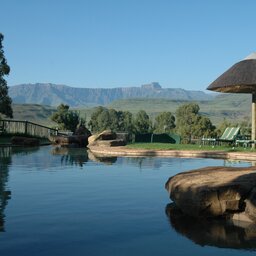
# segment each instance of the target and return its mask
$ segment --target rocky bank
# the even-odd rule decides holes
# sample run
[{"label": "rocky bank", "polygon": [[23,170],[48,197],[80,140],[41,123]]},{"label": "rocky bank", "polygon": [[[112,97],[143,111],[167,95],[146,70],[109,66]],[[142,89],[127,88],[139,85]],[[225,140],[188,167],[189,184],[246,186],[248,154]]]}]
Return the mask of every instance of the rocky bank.
[{"label": "rocky bank", "polygon": [[234,220],[252,222],[256,223],[256,167],[241,168],[229,167],[208,167],[181,173],[180,173],[170,178],[167,182],[165,186],[169,193],[171,199],[180,210],[185,214],[192,217],[201,218],[203,217],[208,218],[222,218]]}]

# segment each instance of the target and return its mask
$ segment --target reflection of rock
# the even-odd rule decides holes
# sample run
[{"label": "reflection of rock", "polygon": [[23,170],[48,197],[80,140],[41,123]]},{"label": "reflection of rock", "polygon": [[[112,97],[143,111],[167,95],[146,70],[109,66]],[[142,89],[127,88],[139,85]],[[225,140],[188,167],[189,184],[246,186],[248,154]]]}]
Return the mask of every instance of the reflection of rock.
[{"label": "reflection of rock", "polygon": [[88,158],[93,161],[98,162],[102,162],[106,164],[112,164],[116,162],[117,161],[117,157],[113,157],[113,156],[108,157],[97,154],[92,153],[89,149],[88,151]]},{"label": "reflection of rock", "polygon": [[251,223],[240,222],[226,221],[222,219],[208,220],[204,218],[200,219],[196,219],[184,214],[173,203],[166,206],[166,213],[169,218],[172,227],[179,233],[185,236],[201,246],[209,245],[210,246],[214,246],[222,248],[247,249],[256,249],[256,225]]},{"label": "reflection of rock", "polygon": [[13,145],[26,146],[39,146],[40,142],[39,143],[39,139],[33,138],[22,137],[16,136],[11,138],[11,142]]},{"label": "reflection of rock", "polygon": [[174,176],[169,179],[166,184],[166,189],[170,192],[170,197],[185,214],[196,217],[204,216],[209,217],[215,217],[222,216],[233,219],[249,221],[255,221],[256,205],[256,195],[254,187],[256,186],[256,174],[255,167],[242,168],[228,167],[208,167],[192,171],[181,173]]},{"label": "reflection of rock", "polygon": [[75,147],[86,147],[88,144],[88,136],[86,135],[72,135],[70,136],[52,136],[51,138],[51,142],[58,144],[62,146]]},{"label": "reflection of rock", "polygon": [[54,147],[52,150],[52,154],[55,155],[61,155],[61,163],[67,165],[65,164],[69,165],[78,164],[79,166],[83,166],[84,163],[88,161],[88,157],[87,150],[85,149],[74,148],[58,147]]},{"label": "reflection of rock", "polygon": [[90,136],[88,140],[89,144],[88,147],[93,146],[111,147],[116,146],[122,146],[126,145],[126,141],[123,139],[117,139],[117,134],[109,130],[106,130],[98,134]]}]

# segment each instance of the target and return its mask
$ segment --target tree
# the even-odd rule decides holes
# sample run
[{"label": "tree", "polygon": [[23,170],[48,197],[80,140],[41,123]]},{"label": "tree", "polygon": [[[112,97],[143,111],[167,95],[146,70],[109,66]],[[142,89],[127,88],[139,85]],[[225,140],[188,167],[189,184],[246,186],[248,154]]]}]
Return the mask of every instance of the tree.
[{"label": "tree", "polygon": [[97,121],[99,129],[99,131],[104,131],[102,130],[110,129],[111,131],[111,121],[109,111],[108,109],[104,108],[101,112],[97,117]]},{"label": "tree", "polygon": [[52,120],[59,124],[59,128],[69,130],[73,132],[75,131],[79,122],[83,121],[79,116],[79,114],[75,111],[73,111],[69,110],[69,106],[68,105],[60,104],[57,108],[57,112],[56,112],[51,116],[51,120]]},{"label": "tree", "polygon": [[154,131],[158,133],[168,133],[172,131],[175,127],[175,118],[172,114],[171,112],[162,112],[157,116],[156,116],[155,120],[155,124]]},{"label": "tree", "polygon": [[151,123],[149,117],[145,111],[144,110],[140,110],[136,115],[134,122],[135,131],[138,133],[148,133],[150,129]]},{"label": "tree", "polygon": [[118,112],[119,120],[119,127],[120,131],[131,133],[135,132],[134,131],[133,117],[132,113],[131,113],[128,111],[120,111]]},{"label": "tree", "polygon": [[104,130],[109,129],[115,132],[119,131],[128,132],[132,132],[133,128],[132,115],[130,112],[126,111],[125,112],[121,111],[117,111],[114,109],[108,109],[101,106],[100,106],[95,109],[91,116],[91,119],[88,124],[90,128],[93,132],[100,132]]},{"label": "tree", "polygon": [[8,117],[12,118],[13,116],[13,112],[11,104],[12,104],[12,100],[11,99],[8,95],[8,89],[6,79],[5,81],[4,76],[9,74],[10,70],[10,67],[9,67],[5,58],[4,53],[2,42],[4,38],[3,34],[0,33],[0,112]]},{"label": "tree", "polygon": [[91,120],[89,121],[88,125],[90,128],[92,132],[98,132],[102,131],[106,129],[110,129],[110,117],[108,109],[104,107],[100,106],[98,108],[97,106],[91,116]]},{"label": "tree", "polygon": [[89,127],[92,132],[96,132],[100,131],[100,129],[98,121],[98,117],[100,114],[105,108],[101,106],[98,107],[97,106],[91,115],[91,118],[88,124]]},{"label": "tree", "polygon": [[192,137],[193,136],[201,137],[204,136],[215,136],[215,127],[211,122],[209,118],[201,116],[199,113],[200,108],[199,108],[198,104],[194,103],[188,103],[190,104],[185,104],[179,107],[176,112],[176,130],[178,134],[185,138],[188,138],[188,143],[191,143]]},{"label": "tree", "polygon": [[115,132],[120,131],[119,126],[119,118],[121,117],[119,113],[114,109],[110,109],[108,110],[109,114],[109,118],[110,124],[109,126],[110,130],[115,131]]},{"label": "tree", "polygon": [[207,117],[201,116],[199,114],[198,118],[198,122],[196,126],[195,124],[195,131],[194,135],[198,137],[215,137],[217,136],[216,127],[212,124],[211,120]]}]

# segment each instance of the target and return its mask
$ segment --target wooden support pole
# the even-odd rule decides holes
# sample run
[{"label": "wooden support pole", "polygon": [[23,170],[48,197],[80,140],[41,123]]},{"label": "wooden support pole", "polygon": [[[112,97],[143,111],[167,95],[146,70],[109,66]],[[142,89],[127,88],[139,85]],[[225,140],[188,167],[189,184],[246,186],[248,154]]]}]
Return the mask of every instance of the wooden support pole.
[{"label": "wooden support pole", "polygon": [[[256,133],[256,122],[255,124],[256,120],[256,93],[252,93],[252,124],[251,139],[253,141],[255,141]],[[255,143],[252,143],[252,148],[255,149]]]},{"label": "wooden support pole", "polygon": [[25,121],[25,135],[29,134],[28,133],[28,123],[29,122]]}]

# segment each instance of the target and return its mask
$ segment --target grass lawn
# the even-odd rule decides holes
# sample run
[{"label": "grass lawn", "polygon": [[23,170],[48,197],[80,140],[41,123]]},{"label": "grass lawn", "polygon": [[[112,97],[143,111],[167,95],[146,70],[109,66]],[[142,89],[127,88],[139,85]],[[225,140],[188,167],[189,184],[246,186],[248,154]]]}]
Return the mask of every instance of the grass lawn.
[{"label": "grass lawn", "polygon": [[134,144],[129,144],[125,147],[135,149],[139,149],[158,150],[204,150],[209,151],[207,150],[217,151],[236,152],[255,152],[255,150],[253,150],[249,147],[245,148],[241,147],[235,147],[226,145],[216,146],[213,147],[208,145],[202,145],[202,146],[195,144],[179,144],[161,143],[132,143]]}]

